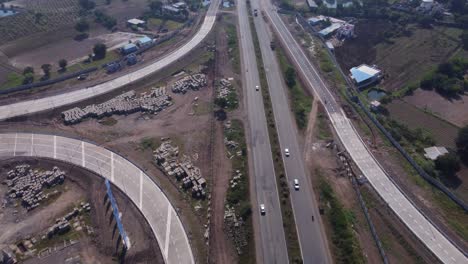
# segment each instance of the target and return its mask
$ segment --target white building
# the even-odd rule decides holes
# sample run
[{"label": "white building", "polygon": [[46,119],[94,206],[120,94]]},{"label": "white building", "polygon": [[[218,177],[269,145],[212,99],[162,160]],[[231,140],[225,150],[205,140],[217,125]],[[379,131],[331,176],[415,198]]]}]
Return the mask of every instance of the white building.
[{"label": "white building", "polygon": [[433,147],[425,148],[424,150],[425,152],[424,156],[429,159],[434,160],[436,160],[438,157],[448,153],[448,150],[444,147],[440,147],[434,146]]},{"label": "white building", "polygon": [[363,88],[372,84],[380,80],[382,74],[380,70],[375,67],[377,66],[370,66],[365,64],[359,65],[361,66],[351,68],[350,71],[351,75],[350,76],[353,80],[358,88]]}]

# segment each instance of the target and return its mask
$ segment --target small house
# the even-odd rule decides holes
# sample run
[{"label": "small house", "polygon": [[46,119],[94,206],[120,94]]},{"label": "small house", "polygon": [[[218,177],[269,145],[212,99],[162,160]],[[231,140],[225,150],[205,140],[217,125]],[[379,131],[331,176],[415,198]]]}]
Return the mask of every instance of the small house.
[{"label": "small house", "polygon": [[153,43],[153,39],[151,39],[151,38],[147,36],[142,36],[144,37],[139,38],[136,42],[138,46],[143,47],[145,47],[151,45]]},{"label": "small house", "polygon": [[131,43],[127,44],[121,48],[121,53],[125,55],[135,52],[139,49],[138,48],[135,44]]},{"label": "small house", "polygon": [[127,19],[127,24],[129,27],[133,26],[140,27],[145,25],[145,21],[139,19],[133,18],[128,20]]},{"label": "small house", "polygon": [[448,150],[444,147],[440,147],[434,146],[433,147],[425,148],[424,150],[425,152],[424,156],[429,159],[434,160],[436,160],[438,157],[448,153]]}]

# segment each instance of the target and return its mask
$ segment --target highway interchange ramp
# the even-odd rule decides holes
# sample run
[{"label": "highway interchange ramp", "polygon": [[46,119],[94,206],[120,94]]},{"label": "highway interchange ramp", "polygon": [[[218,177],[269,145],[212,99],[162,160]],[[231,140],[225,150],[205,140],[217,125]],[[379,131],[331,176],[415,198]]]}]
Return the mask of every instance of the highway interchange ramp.
[{"label": "highway interchange ramp", "polygon": [[172,205],[163,192],[145,172],[123,157],[107,149],[91,143],[75,139],[52,135],[21,133],[11,133],[7,134],[0,134],[0,157],[28,157],[49,158],[65,162],[88,169],[109,180],[112,184],[120,189],[136,206],[149,224],[156,238],[165,262],[169,264],[194,263],[194,259],[188,238],[181,221]]}]

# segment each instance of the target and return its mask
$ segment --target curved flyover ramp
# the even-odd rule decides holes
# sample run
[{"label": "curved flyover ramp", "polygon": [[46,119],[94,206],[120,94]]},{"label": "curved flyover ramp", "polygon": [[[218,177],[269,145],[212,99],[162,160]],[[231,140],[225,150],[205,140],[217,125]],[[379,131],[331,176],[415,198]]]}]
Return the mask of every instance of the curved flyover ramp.
[{"label": "curved flyover ramp", "polygon": [[161,189],[141,170],[129,161],[115,153],[94,144],[74,139],[59,136],[39,134],[21,133],[0,134],[0,157],[37,157],[50,158],[70,163],[90,170],[106,178],[126,194],[141,212],[149,224],[157,240],[165,262],[169,264],[194,263],[194,259],[186,232],[175,210]]},{"label": "curved flyover ramp", "polygon": [[101,84],[83,89],[38,99],[25,101],[8,105],[0,106],[0,120],[1,120],[48,110],[67,105],[88,99],[111,91],[117,89],[148,76],[160,70],[185,56],[204,40],[213,27],[218,9],[220,0],[213,0],[206,14],[204,21],[199,30],[188,42],[171,53],[151,64],[145,67],[117,78]]}]

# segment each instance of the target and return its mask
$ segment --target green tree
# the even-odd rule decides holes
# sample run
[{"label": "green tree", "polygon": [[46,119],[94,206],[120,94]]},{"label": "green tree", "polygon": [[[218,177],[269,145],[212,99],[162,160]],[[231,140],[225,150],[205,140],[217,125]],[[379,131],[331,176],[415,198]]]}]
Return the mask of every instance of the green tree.
[{"label": "green tree", "polygon": [[461,38],[462,44],[464,49],[467,50],[468,50],[468,31],[466,30],[462,33]]},{"label": "green tree", "polygon": [[98,43],[94,45],[93,50],[93,54],[94,52],[95,59],[101,59],[105,58],[107,50],[107,48],[105,44],[101,43]]},{"label": "green tree", "polygon": [[458,154],[459,154],[461,159],[465,161],[468,161],[468,125],[466,126],[465,126],[459,130],[456,140],[456,145]]},{"label": "green tree", "polygon": [[150,9],[153,13],[157,14],[160,14],[162,12],[162,8],[163,4],[161,1],[151,1],[149,7],[150,5]]},{"label": "green tree", "polygon": [[90,10],[94,8],[96,4],[94,4],[96,3],[90,0],[79,0],[79,5],[80,5],[82,9],[86,10]]},{"label": "green tree", "polygon": [[23,75],[30,74],[34,74],[34,68],[30,66],[26,66],[28,67],[25,67],[23,71]]},{"label": "green tree", "polygon": [[88,22],[86,20],[82,19],[78,21],[75,25],[75,30],[79,32],[83,32],[82,33],[89,30],[90,27]]},{"label": "green tree", "polygon": [[51,66],[50,64],[43,64],[41,67],[42,71],[43,69],[44,76],[47,80],[50,76]]},{"label": "green tree", "polygon": [[439,170],[443,174],[447,176],[451,176],[453,175],[460,170],[460,162],[459,158],[456,153],[455,153],[451,151],[450,152],[438,157],[435,161],[435,165],[437,170]]},{"label": "green tree", "polygon": [[288,66],[285,72],[285,80],[288,87],[291,88],[295,86],[296,82],[296,73],[293,67]]},{"label": "green tree", "polygon": [[68,64],[67,60],[63,59],[59,60],[58,64],[62,71],[65,71],[66,69],[67,64]]}]

